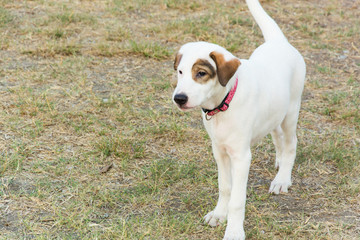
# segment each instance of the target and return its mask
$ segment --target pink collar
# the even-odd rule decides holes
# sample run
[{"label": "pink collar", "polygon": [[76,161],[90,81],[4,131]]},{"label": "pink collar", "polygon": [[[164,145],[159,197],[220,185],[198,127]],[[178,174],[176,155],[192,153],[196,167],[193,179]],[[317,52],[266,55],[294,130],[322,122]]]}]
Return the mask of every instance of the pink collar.
[{"label": "pink collar", "polygon": [[237,88],[238,83],[238,79],[237,77],[235,84],[230,91],[225,97],[224,99],[219,106],[211,110],[206,109],[202,108],[202,109],[205,114],[205,116],[206,120],[210,120],[214,115],[220,112],[226,111],[229,107],[229,105],[232,100]]}]

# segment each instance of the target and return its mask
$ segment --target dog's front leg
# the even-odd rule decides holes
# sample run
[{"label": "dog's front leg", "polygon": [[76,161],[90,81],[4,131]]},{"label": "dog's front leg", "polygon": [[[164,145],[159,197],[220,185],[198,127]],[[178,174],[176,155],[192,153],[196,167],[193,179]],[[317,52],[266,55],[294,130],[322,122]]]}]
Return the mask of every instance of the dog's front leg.
[{"label": "dog's front leg", "polygon": [[208,213],[204,218],[205,222],[209,224],[210,226],[215,227],[221,223],[225,222],[227,216],[228,208],[228,203],[230,199],[231,187],[231,178],[230,163],[230,159],[228,155],[223,147],[217,145],[216,143],[212,142],[212,146],[214,157],[216,161],[218,169],[218,174],[219,196],[218,201],[216,206],[214,210]]},{"label": "dog's front leg", "polygon": [[230,153],[232,182],[231,195],[228,207],[227,227],[225,233],[224,240],[241,240],[245,239],[245,234],[244,230],[243,225],[245,214],[246,193],[248,176],[250,165],[251,160],[251,156],[250,147],[237,151],[233,153]]}]

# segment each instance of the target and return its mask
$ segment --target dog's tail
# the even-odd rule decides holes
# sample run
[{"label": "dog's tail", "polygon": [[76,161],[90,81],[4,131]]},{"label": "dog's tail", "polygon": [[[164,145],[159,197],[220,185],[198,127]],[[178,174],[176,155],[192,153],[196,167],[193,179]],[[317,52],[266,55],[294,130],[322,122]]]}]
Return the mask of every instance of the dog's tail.
[{"label": "dog's tail", "polygon": [[259,26],[263,34],[265,41],[268,41],[272,39],[286,39],[285,35],[283,33],[279,27],[276,23],[265,11],[260,4],[258,0],[246,0],[249,9],[255,20]]}]

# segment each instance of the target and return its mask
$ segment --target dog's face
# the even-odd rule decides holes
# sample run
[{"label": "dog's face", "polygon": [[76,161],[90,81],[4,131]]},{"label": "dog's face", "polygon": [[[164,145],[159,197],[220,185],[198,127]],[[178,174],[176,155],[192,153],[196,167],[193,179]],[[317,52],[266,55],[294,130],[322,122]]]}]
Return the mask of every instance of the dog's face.
[{"label": "dog's face", "polygon": [[175,103],[181,110],[185,111],[193,108],[199,106],[206,108],[215,108],[208,102],[220,89],[225,87],[229,80],[232,78],[241,62],[225,49],[217,45],[204,42],[196,42],[183,45],[175,57],[174,68],[177,72],[177,85],[173,95],[173,99]]}]

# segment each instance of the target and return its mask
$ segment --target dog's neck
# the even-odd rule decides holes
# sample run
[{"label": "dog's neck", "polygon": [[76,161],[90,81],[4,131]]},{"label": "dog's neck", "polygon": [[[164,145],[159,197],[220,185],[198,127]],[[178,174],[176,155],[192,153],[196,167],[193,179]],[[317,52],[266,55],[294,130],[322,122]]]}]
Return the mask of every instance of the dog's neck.
[{"label": "dog's neck", "polygon": [[209,96],[209,100],[204,104],[200,106],[204,109],[208,109],[209,110],[217,108],[224,100],[235,84],[237,78],[234,76],[233,76],[225,87],[220,86],[220,85],[212,91],[211,96]]}]

